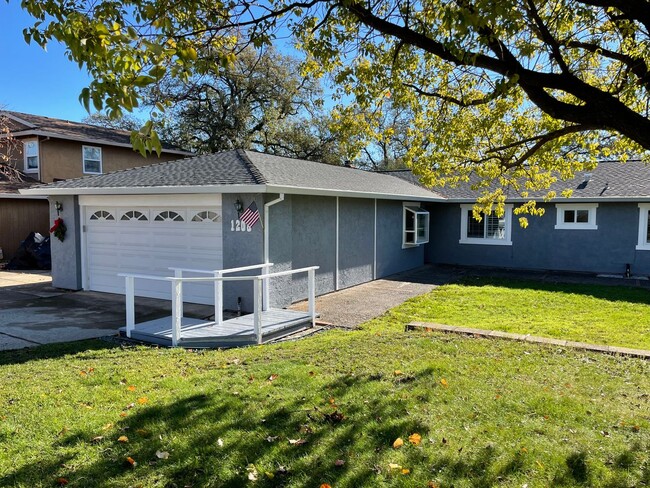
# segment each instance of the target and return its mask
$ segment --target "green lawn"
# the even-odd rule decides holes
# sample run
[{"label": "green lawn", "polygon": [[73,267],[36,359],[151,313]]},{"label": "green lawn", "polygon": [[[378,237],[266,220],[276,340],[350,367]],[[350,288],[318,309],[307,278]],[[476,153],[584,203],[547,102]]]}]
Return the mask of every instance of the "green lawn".
[{"label": "green lawn", "polygon": [[[352,332],[333,330],[296,342],[226,351],[195,352],[140,347],[124,348],[93,341],[0,354],[0,486],[149,487],[263,486],[314,487],[403,486],[407,487],[552,486],[637,487],[650,485],[650,362],[507,341],[474,339],[436,333],[402,332],[406,313],[419,298]],[[549,306],[555,307],[554,295],[562,302],[565,292],[547,296]],[[573,303],[593,300],[592,295],[573,297]],[[422,437],[419,445],[408,442],[413,433]],[[392,446],[398,437],[405,443],[399,449]],[[630,292],[611,288],[612,294]]]},{"label": "green lawn", "polygon": [[430,293],[409,301],[386,315],[384,322],[389,325],[398,322],[404,324],[414,320],[485,329],[490,329],[598,344],[611,345],[650,350],[650,290],[641,288],[564,284],[554,284],[496,279],[474,278],[457,285],[442,286]]}]

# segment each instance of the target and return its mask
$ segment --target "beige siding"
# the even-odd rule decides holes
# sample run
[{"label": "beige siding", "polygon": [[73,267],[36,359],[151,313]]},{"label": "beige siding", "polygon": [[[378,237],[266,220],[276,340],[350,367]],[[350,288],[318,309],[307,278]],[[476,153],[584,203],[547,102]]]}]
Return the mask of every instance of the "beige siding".
[{"label": "beige siding", "polygon": [[145,158],[131,149],[127,148],[54,139],[41,139],[40,146],[41,162],[41,181],[48,183],[58,179],[66,179],[83,177],[82,148],[85,145],[101,147],[102,151],[102,172],[105,173],[177,159],[184,156],[163,154],[159,158],[154,154]]},{"label": "beige siding", "polygon": [[2,198],[0,201],[0,246],[3,250],[5,259],[11,259],[18,247],[20,243],[30,232],[35,231],[47,236],[49,231],[49,205],[47,200],[16,199]]}]

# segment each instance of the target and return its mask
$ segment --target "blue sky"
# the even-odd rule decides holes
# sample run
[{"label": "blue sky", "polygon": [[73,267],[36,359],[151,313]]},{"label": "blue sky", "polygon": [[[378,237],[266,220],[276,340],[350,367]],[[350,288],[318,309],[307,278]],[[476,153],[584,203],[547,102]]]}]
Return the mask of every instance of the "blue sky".
[{"label": "blue sky", "polygon": [[46,52],[35,44],[27,45],[22,34],[22,29],[28,26],[34,21],[20,7],[20,1],[10,0],[9,4],[0,0],[0,58],[4,66],[0,71],[0,108],[77,121],[82,119],[88,114],[78,101],[79,92],[89,83],[88,75],[65,57],[65,50],[60,44],[50,44]]}]

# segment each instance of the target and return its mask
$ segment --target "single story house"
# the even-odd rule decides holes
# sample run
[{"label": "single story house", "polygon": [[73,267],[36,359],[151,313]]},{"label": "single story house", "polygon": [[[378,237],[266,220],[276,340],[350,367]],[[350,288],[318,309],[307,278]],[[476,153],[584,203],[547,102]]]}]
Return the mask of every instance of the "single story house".
[{"label": "single story house", "polygon": [[[54,220],[58,204],[69,234],[63,241],[52,239],[53,287],[124,293],[125,285],[120,273],[170,275],[169,267],[210,270],[240,267],[268,262],[275,263],[272,272],[320,265],[316,276],[316,295],[323,294],[416,267],[425,262],[425,247],[429,232],[428,212],[422,208],[422,204],[445,201],[439,195],[395,176],[240,150],[235,150],[100,175],[58,182],[26,192],[33,195],[49,195]],[[306,297],[307,288],[305,275],[275,277],[270,284],[270,305],[281,307]],[[240,297],[242,310],[252,310],[251,282],[225,283],[224,306],[234,310]],[[137,281],[136,295],[170,298],[168,282]],[[213,294],[209,286],[191,284],[184,288],[185,301],[212,304]],[[259,211],[260,221],[253,222],[244,215],[249,208]]]},{"label": "single story house", "polygon": [[[430,263],[535,270],[579,272],[624,276],[627,269],[629,274],[644,277],[650,276],[650,167],[640,161],[602,162],[592,171],[579,173],[571,181],[558,181],[551,187],[559,196],[564,189],[572,189],[571,198],[558,197],[544,204],[541,193],[532,196],[538,198],[538,206],[546,210],[542,217],[528,217],[529,226],[522,229],[513,211],[517,205],[527,200],[511,191],[507,199],[506,214],[500,219],[492,215],[477,223],[472,216],[472,207],[479,194],[468,184],[434,189],[444,200],[444,204],[429,205],[431,227],[430,232],[431,238],[425,249],[425,261]],[[409,171],[389,172],[417,185],[417,178]]]},{"label": "single story house", "polygon": [[[530,217],[528,229],[520,228],[512,210],[525,200],[514,195],[507,201],[505,217],[487,216],[479,222],[472,217],[472,205],[478,195],[469,185],[431,190],[421,186],[409,171],[378,173],[239,150],[235,150],[56,183],[24,191],[31,195],[48,195],[52,211],[59,202],[69,235],[61,242],[53,238],[53,285],[57,287],[124,293],[123,273],[170,275],[169,268],[220,269],[274,262],[273,272],[317,265],[316,290],[317,296],[429,263],[618,274],[650,275],[650,169],[640,162],[602,163],[590,174],[580,174],[573,181],[556,183],[556,189],[573,188],[573,196],[539,204],[547,210],[543,217]],[[271,306],[282,307],[306,297],[305,275],[274,277],[270,285]],[[243,310],[251,310],[251,282],[233,282],[224,287],[224,307],[235,309],[240,297]],[[144,282],[136,287],[136,294],[164,298],[171,296],[167,282]],[[190,284],[185,292],[185,300],[209,304],[213,299],[209,286]]]}]

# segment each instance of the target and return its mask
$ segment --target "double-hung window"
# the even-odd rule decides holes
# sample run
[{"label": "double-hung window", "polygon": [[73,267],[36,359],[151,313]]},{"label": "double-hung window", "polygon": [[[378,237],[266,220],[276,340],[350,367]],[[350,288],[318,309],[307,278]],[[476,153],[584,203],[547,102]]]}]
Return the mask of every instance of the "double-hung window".
[{"label": "double-hung window", "polygon": [[31,140],[23,142],[24,154],[24,171],[27,173],[38,173],[39,169],[39,145],[37,140]]},{"label": "double-hung window", "polygon": [[598,228],[596,222],[596,213],[598,204],[581,203],[583,204],[556,204],[557,214],[555,229],[591,230],[595,230]]},{"label": "double-hung window", "polygon": [[90,146],[82,146],[83,166],[83,174],[102,174],[102,150],[100,147]]},{"label": "double-hung window", "polygon": [[512,205],[506,204],[503,216],[498,216],[493,212],[488,215],[482,215],[482,219],[478,220],[473,216],[473,205],[469,204],[467,205],[461,205],[461,236],[459,242],[462,244],[505,245],[512,245],[511,236]]},{"label": "double-hung window", "polygon": [[403,205],[403,248],[417,246],[429,242],[429,212],[420,207],[415,203],[408,202]]}]

